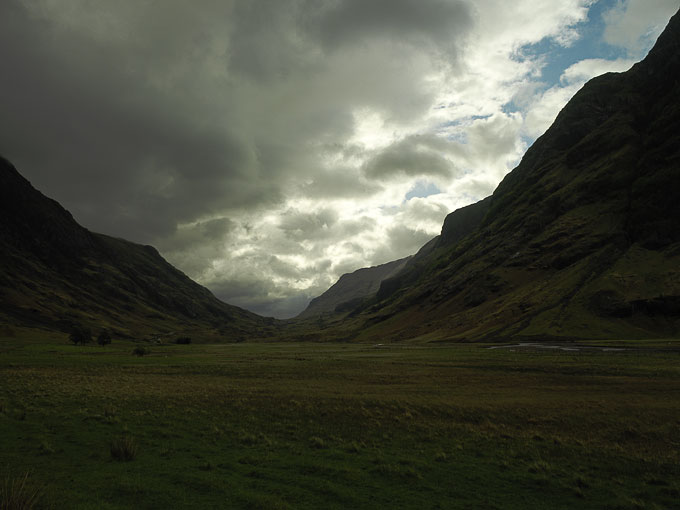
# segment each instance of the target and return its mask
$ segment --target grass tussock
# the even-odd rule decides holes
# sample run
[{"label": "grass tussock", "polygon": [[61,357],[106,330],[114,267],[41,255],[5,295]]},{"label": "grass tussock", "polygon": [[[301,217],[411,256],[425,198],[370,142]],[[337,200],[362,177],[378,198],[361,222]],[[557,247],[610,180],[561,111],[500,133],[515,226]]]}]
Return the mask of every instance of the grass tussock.
[{"label": "grass tussock", "polygon": [[137,441],[133,437],[126,435],[112,439],[110,446],[110,453],[112,458],[117,461],[125,462],[134,460],[136,457],[139,449]]},{"label": "grass tussock", "polygon": [[29,510],[37,508],[40,503],[42,491],[33,484],[27,472],[26,474],[16,477],[6,477],[0,486],[0,510]]},{"label": "grass tussock", "polygon": [[321,438],[317,436],[312,436],[309,441],[310,441],[310,446],[315,449],[321,449],[326,448],[326,442]]}]

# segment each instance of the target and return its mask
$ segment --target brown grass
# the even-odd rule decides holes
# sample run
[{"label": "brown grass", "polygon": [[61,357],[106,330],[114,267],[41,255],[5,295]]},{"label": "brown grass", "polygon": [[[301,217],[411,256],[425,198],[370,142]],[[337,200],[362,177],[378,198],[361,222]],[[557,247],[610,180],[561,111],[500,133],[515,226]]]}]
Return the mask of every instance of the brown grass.
[{"label": "brown grass", "polygon": [[113,459],[119,461],[130,461],[134,460],[138,452],[138,445],[135,439],[126,435],[115,438],[110,445],[110,454]]},{"label": "brown grass", "polygon": [[0,510],[28,510],[36,508],[39,504],[41,496],[41,490],[34,485],[31,481],[28,473],[15,477],[7,476],[0,487]]}]

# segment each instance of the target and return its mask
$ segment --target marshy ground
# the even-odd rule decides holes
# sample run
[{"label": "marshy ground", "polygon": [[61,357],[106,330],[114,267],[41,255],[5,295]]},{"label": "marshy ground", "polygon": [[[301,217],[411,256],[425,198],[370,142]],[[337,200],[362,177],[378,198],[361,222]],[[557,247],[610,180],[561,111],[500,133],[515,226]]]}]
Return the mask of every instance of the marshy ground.
[{"label": "marshy ground", "polygon": [[42,507],[82,509],[147,508],[477,508],[481,509],[536,508],[676,508],[680,499],[680,357],[678,340],[643,342],[640,350],[487,349],[488,345],[457,344],[432,346],[331,344],[301,344],[153,345],[146,356],[132,356],[133,342],[116,341],[108,347],[69,345],[65,336],[15,331],[0,338],[0,473],[6,482],[28,475],[31,488],[39,491]]}]

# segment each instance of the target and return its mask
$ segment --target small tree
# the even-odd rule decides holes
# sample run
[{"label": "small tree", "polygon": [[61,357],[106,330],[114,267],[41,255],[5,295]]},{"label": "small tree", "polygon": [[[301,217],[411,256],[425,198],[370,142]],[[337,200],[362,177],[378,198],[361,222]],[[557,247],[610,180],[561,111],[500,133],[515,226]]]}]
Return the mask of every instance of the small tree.
[{"label": "small tree", "polygon": [[102,330],[104,331],[101,331],[97,338],[97,342],[100,346],[105,347],[103,346],[107,345],[111,344],[112,340],[110,333],[106,330]]},{"label": "small tree", "polygon": [[92,341],[91,333],[90,329],[79,325],[74,325],[71,330],[69,337],[70,341],[74,343],[75,345],[88,343]]}]

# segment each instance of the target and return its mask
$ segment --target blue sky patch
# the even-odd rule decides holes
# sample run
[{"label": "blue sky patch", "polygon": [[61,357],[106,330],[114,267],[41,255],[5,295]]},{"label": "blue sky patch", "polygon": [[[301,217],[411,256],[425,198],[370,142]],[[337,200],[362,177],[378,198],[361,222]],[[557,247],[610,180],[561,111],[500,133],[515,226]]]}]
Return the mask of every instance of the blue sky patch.
[{"label": "blue sky patch", "polygon": [[405,195],[405,199],[409,200],[412,198],[423,198],[432,195],[441,193],[441,191],[434,183],[427,181],[417,181],[414,187]]}]

